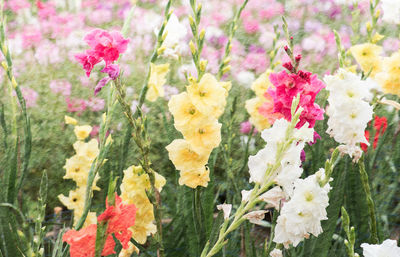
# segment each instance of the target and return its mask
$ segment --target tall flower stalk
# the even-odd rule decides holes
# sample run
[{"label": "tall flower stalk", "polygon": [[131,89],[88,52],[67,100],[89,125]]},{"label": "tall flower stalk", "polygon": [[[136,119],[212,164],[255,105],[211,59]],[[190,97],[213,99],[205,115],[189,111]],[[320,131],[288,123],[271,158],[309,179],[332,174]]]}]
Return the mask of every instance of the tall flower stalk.
[{"label": "tall flower stalk", "polygon": [[278,143],[277,148],[276,156],[274,164],[268,166],[262,178],[262,183],[256,182],[254,187],[251,191],[250,195],[247,197],[246,201],[242,201],[235,214],[228,219],[225,219],[224,223],[221,225],[217,241],[212,246],[209,240],[202,252],[201,257],[209,257],[213,256],[220,251],[223,246],[228,242],[226,239],[227,235],[239,227],[246,219],[244,216],[250,210],[257,204],[263,201],[259,199],[260,195],[267,191],[274,182],[274,176],[281,164],[281,161],[285,153],[289,148],[293,141],[293,133],[302,111],[301,107],[298,108],[300,97],[298,96],[293,101],[291,111],[293,117],[285,132],[284,140]]},{"label": "tall flower stalk", "polygon": [[[135,113],[132,112],[130,104],[128,104],[125,98],[126,94],[124,86],[121,77],[119,77],[115,80],[114,84],[116,88],[117,97],[118,101],[122,107],[125,115],[129,122],[133,131],[133,138],[140,151],[141,158],[140,162],[143,169],[149,176],[151,188],[150,192],[147,193],[150,201],[153,205],[157,231],[155,237],[157,244],[157,256],[161,257],[164,256],[164,249],[162,241],[162,223],[161,200],[161,195],[155,185],[156,182],[154,170],[150,167],[151,163],[149,159],[150,145],[150,141],[147,134],[146,127],[146,120],[141,111],[141,108],[144,103],[149,87],[148,85],[152,71],[153,63],[155,63],[165,49],[162,45],[166,36],[165,28],[172,13],[171,8],[172,0],[169,0],[165,8],[164,15],[164,20],[157,35],[155,47],[151,56],[146,77],[140,92],[138,105]],[[127,32],[127,25],[130,22],[125,22],[124,29],[122,30],[123,34]]]}]

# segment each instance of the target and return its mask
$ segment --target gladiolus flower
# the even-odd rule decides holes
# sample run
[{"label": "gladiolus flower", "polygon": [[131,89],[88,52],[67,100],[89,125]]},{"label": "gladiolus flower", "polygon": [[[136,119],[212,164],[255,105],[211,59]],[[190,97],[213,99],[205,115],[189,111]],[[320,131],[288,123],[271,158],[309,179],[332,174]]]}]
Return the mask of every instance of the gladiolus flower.
[{"label": "gladiolus flower", "polygon": [[[63,236],[63,241],[68,243],[70,246],[70,257],[94,257],[95,253],[95,244],[96,240],[97,224],[92,224],[78,231],[74,230],[70,230],[66,232]],[[101,255],[106,256],[115,253],[114,249],[115,245],[112,235],[108,235]]]},{"label": "gladiolus flower", "polygon": [[[373,145],[373,149],[376,149],[380,136],[386,131],[387,125],[387,118],[385,117],[381,117],[375,116],[373,128],[375,129],[375,132]],[[368,145],[363,143],[360,144],[360,145],[363,151],[366,152],[367,152],[368,148]],[[367,129],[365,132],[365,137],[368,142],[370,139],[370,133]]]},{"label": "gladiolus flower", "polygon": [[115,206],[110,206],[107,200],[106,202],[106,209],[98,218],[98,222],[105,221],[109,221],[107,231],[108,234],[114,234],[117,239],[121,242],[123,248],[128,248],[128,244],[132,236],[132,232],[128,228],[134,225],[136,212],[137,210],[134,204],[124,204],[119,196],[115,194]]}]

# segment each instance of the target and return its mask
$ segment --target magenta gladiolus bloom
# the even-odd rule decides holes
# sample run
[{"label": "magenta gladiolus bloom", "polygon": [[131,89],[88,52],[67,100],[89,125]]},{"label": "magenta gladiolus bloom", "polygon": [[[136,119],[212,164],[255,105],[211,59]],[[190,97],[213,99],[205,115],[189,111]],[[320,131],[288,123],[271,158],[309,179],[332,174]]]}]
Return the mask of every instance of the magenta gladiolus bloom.
[{"label": "magenta gladiolus bloom", "polygon": [[115,31],[109,32],[99,29],[95,29],[85,36],[84,40],[87,42],[94,52],[95,56],[102,58],[106,62],[106,66],[107,66],[118,59],[120,54],[124,53],[126,51],[128,43],[129,43],[129,39],[124,39],[120,32]]},{"label": "magenta gladiolus bloom", "polygon": [[94,66],[95,65],[101,61],[102,60],[91,51],[87,51],[84,53],[80,53],[75,55],[76,60],[80,63],[82,64],[83,68],[86,72],[87,77],[89,77],[92,70]]},{"label": "magenta gladiolus bloom", "polygon": [[95,29],[86,35],[84,39],[90,47],[91,49],[87,50],[83,53],[76,54],[75,57],[80,64],[82,64],[83,68],[86,72],[86,75],[89,77],[92,70],[95,65],[104,60],[106,66],[100,71],[109,75],[101,79],[98,83],[95,88],[95,95],[97,95],[101,90],[109,81],[114,80],[119,76],[119,72],[120,70],[118,65],[112,63],[119,58],[120,54],[124,53],[126,51],[129,39],[124,39],[120,32],[114,31],[110,32],[100,29]]},{"label": "magenta gladiolus bloom", "polygon": [[315,102],[316,96],[325,85],[322,81],[318,79],[316,75],[312,75],[312,73],[303,71],[299,71],[296,73],[288,73],[284,71],[277,73],[272,73],[270,76],[270,81],[276,88],[270,87],[266,94],[270,95],[274,101],[273,113],[281,113],[287,120],[291,120],[291,106],[293,98],[300,94],[300,101],[299,105],[304,109],[300,117],[300,120],[296,127],[302,127],[307,121],[310,127],[314,127],[316,120],[323,120],[323,115],[324,111]]}]

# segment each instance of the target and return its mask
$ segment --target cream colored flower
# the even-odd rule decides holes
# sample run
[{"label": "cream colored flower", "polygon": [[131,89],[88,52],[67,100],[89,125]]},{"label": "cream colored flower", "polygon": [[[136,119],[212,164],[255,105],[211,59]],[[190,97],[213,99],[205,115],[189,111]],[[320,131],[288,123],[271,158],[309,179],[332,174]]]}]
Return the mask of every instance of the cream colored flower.
[{"label": "cream colored flower", "polygon": [[66,115],[65,115],[64,119],[66,124],[75,125],[79,124],[77,123],[79,122],[75,119]]},{"label": "cream colored flower", "polygon": [[156,65],[152,63],[150,68],[151,70],[149,81],[148,84],[148,90],[146,95],[146,99],[152,102],[153,102],[159,97],[163,97],[164,95],[164,90],[163,86],[166,82],[166,76],[169,70],[169,64],[164,64]]},{"label": "cream colored flower", "polygon": [[[226,90],[217,80],[213,75],[207,73],[201,78],[200,82],[194,82],[187,87],[187,91],[190,98],[193,104],[199,111],[205,115],[217,118],[222,114],[224,106],[226,105]],[[227,84],[224,86],[228,86]]]},{"label": "cream colored flower", "polygon": [[89,125],[84,125],[82,126],[75,126],[74,131],[75,134],[78,140],[84,140],[89,136],[91,131],[92,131],[92,127]]},{"label": "cream colored flower", "polygon": [[166,148],[169,153],[169,158],[175,166],[177,170],[187,170],[195,168],[201,168],[207,164],[209,153],[201,154],[203,153],[197,153],[186,140],[182,139],[177,139],[170,143]]}]

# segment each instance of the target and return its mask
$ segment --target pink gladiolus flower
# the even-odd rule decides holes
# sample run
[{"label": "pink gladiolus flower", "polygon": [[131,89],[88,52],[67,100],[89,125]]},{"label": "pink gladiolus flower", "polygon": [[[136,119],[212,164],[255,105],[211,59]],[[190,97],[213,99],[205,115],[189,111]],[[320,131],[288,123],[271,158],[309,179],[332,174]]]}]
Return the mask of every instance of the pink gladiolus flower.
[{"label": "pink gladiolus flower", "polygon": [[45,19],[50,17],[56,15],[56,11],[54,6],[53,4],[49,2],[45,2],[37,1],[36,3],[38,10],[38,14],[41,19]]},{"label": "pink gladiolus flower", "polygon": [[115,80],[119,75],[120,70],[118,65],[116,64],[111,64],[107,66],[101,70],[101,72],[106,73],[108,74],[111,79]]},{"label": "pink gladiolus flower", "polygon": [[263,104],[258,110],[260,114],[267,118],[269,123],[272,124],[276,121],[275,120],[282,118],[283,116],[281,113],[277,112],[275,114],[274,109],[274,102],[272,97],[267,93],[265,93],[264,96],[266,100]]},{"label": "pink gladiolus flower", "polygon": [[71,92],[71,85],[68,81],[64,80],[52,80],[49,86],[52,92],[56,94],[60,94],[67,97],[70,96]]},{"label": "pink gladiolus flower", "polygon": [[86,72],[87,77],[89,77],[92,70],[94,66],[95,65],[101,61],[101,58],[95,55],[96,54],[92,51],[88,50],[84,53],[80,53],[75,55],[76,60],[83,65],[83,68]]},{"label": "pink gladiolus flower", "polygon": [[77,112],[78,117],[80,115],[81,115],[83,111],[85,111],[87,107],[86,102],[84,99],[75,99],[65,98],[65,100],[67,104],[67,111],[70,112]]},{"label": "pink gladiolus flower", "polygon": [[[243,134],[249,134],[251,132],[252,124],[251,125],[250,121],[245,121],[241,123],[240,126],[240,132]],[[256,129],[254,129],[253,133],[254,133]]]},{"label": "pink gladiolus flower", "polygon": [[21,9],[30,8],[31,6],[31,4],[26,0],[8,0],[10,1],[6,1],[6,7],[11,9],[12,11],[16,12]]},{"label": "pink gladiolus flower", "polygon": [[112,80],[110,77],[105,77],[101,79],[96,86],[94,90],[94,95],[96,96],[106,84]]},{"label": "pink gladiolus flower", "polygon": [[315,99],[320,90],[325,87],[324,83],[318,79],[316,75],[312,75],[312,73],[303,71],[299,71],[296,73],[291,73],[289,74],[285,71],[277,73],[271,73],[270,78],[271,83],[276,87],[274,88],[269,88],[266,94],[271,96],[273,98],[274,104],[273,112],[282,114],[287,120],[291,120],[291,106],[293,98],[300,94],[300,101],[299,105],[304,109],[300,117],[300,120],[296,127],[302,127],[307,121],[310,127],[314,127],[316,120],[323,120],[323,115],[324,111],[315,103]]},{"label": "pink gladiolus flower", "polygon": [[103,110],[105,105],[105,100],[101,98],[92,97],[94,98],[90,98],[87,102],[86,100],[86,105],[94,112]]},{"label": "pink gladiolus flower", "polygon": [[124,39],[120,32],[115,31],[109,32],[99,29],[95,29],[86,35],[84,39],[92,49],[98,57],[103,58],[107,66],[118,59],[120,54],[124,53],[126,51],[128,43],[129,43],[129,39]]},{"label": "pink gladiolus flower", "polygon": [[38,104],[36,103],[39,96],[39,94],[34,90],[30,88],[24,87],[22,87],[21,90],[22,95],[25,100],[27,108],[34,107]]},{"label": "pink gladiolus flower", "polygon": [[125,52],[127,48],[127,44],[129,43],[129,39],[124,39],[120,33],[116,31],[108,32],[104,30],[99,29],[95,29],[86,35],[84,39],[91,48],[82,53],[75,55],[75,58],[82,64],[87,76],[89,77],[92,70],[95,65],[103,60],[105,61],[106,66],[100,71],[108,74],[109,76],[101,79],[98,83],[95,88],[94,94],[97,95],[101,90],[109,81],[114,80],[119,76],[119,66],[112,63],[117,60],[121,54]]},{"label": "pink gladiolus flower", "polygon": [[22,35],[23,46],[24,48],[28,48],[32,46],[37,45],[42,39],[42,33],[40,29],[32,26],[27,27],[26,26]]}]

